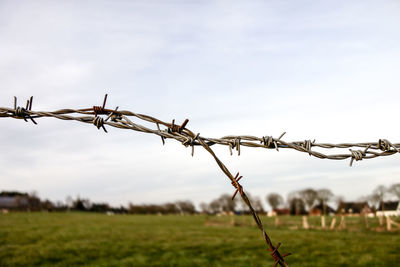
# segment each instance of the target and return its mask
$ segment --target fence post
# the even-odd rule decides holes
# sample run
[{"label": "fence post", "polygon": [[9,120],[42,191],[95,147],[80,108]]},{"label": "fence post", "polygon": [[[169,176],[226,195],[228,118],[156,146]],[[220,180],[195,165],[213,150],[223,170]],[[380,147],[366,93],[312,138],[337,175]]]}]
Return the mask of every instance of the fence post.
[{"label": "fence post", "polygon": [[321,217],[321,225],[324,230],[326,226],[325,216],[323,214]]},{"label": "fence post", "polygon": [[345,229],[346,227],[345,218],[342,214],[341,219],[341,221],[339,225],[339,229]]},{"label": "fence post", "polygon": [[277,214],[275,217],[275,227],[278,227],[279,225],[279,218]]},{"label": "fence post", "polygon": [[307,220],[307,216],[302,216],[303,226],[304,229],[309,229],[309,225]]},{"label": "fence post", "polygon": [[384,224],[383,220],[383,216],[378,216],[379,220],[379,225],[382,226],[383,226],[383,222]]},{"label": "fence post", "polygon": [[336,221],[336,217],[334,217],[332,221],[330,226],[330,230],[333,230],[335,227]]},{"label": "fence post", "polygon": [[387,230],[390,231],[392,230],[391,224],[391,220],[390,216],[386,216],[386,218]]}]

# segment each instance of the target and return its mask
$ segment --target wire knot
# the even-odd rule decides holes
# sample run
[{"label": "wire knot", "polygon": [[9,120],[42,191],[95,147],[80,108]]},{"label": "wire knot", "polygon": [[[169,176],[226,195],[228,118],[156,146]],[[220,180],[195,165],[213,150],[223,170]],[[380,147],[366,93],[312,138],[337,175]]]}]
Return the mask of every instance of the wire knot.
[{"label": "wire knot", "polygon": [[35,124],[37,124],[33,118],[29,115],[28,111],[30,111],[32,107],[33,97],[32,95],[29,100],[27,100],[26,106],[25,108],[18,106],[17,105],[17,99],[14,95],[14,115],[17,117],[22,118],[26,123],[27,121],[26,117],[27,118],[28,118]]},{"label": "wire knot", "polygon": [[278,143],[282,137],[287,133],[285,132],[283,132],[278,139],[275,139],[271,136],[263,136],[262,139],[261,143],[265,144],[263,145],[269,148],[275,148],[278,152],[279,150],[279,148]]},{"label": "wire knot", "polygon": [[98,129],[103,128],[103,129],[106,133],[107,131],[104,126],[104,119],[102,117],[96,116],[93,121],[93,123],[97,128]]},{"label": "wire knot", "polygon": [[378,148],[383,151],[390,151],[391,147],[393,147],[396,151],[400,153],[399,149],[395,146],[389,141],[386,139],[379,139],[378,144]]},{"label": "wire knot", "polygon": [[200,134],[201,133],[197,133],[195,137],[194,138],[188,137],[181,143],[186,147],[190,146],[192,147],[192,151],[191,154],[193,158],[194,154],[194,145],[197,143],[195,143]]},{"label": "wire knot", "polygon": [[240,144],[241,144],[240,142],[241,138],[239,137],[237,137],[233,140],[229,141],[229,145],[230,155],[233,155],[232,151],[235,147],[238,152],[238,156],[240,156]]},{"label": "wire knot", "polygon": [[168,127],[168,132],[171,133],[176,132],[181,133],[182,131],[185,127],[189,121],[188,119],[185,119],[183,123],[181,124],[183,125],[175,125],[175,120],[173,119],[171,124],[172,125]]},{"label": "wire knot", "polygon": [[302,145],[304,149],[308,152],[310,156],[312,155],[311,152],[311,148],[313,144],[314,142],[315,144],[315,140],[313,141],[309,140],[305,140]]},{"label": "wire knot", "polygon": [[109,112],[105,111],[104,107],[98,106],[93,106],[93,111],[96,116],[99,115],[105,115],[109,114]]},{"label": "wire knot", "polygon": [[114,122],[118,122],[118,120],[122,120],[122,118],[123,118],[121,113],[117,112],[117,111],[119,107],[117,106],[114,111],[113,111],[109,114],[105,120],[106,121],[108,121],[110,119]]},{"label": "wire knot", "polygon": [[263,145],[269,148],[273,148],[270,146],[273,144],[274,140],[272,136],[263,136],[262,139],[261,143],[265,144]]},{"label": "wire knot", "polygon": [[241,176],[239,176],[239,172],[238,172],[231,182],[234,187],[235,189],[236,187],[236,190],[233,195],[232,197],[232,201],[233,200],[238,192],[241,194],[239,195],[243,195],[243,187],[239,184],[239,180],[243,177]]},{"label": "wire knot", "polygon": [[278,250],[281,244],[282,243],[278,243],[276,247],[272,249],[269,249],[267,250],[271,251],[271,255],[274,260],[274,267],[276,267],[278,265],[279,261],[284,261],[283,258],[287,256],[291,255],[291,253],[288,253],[281,255]]},{"label": "wire knot", "polygon": [[24,119],[25,119],[26,113],[26,112],[25,108],[21,107],[17,107],[15,110],[15,116],[20,117]]},{"label": "wire knot", "polygon": [[358,161],[364,159],[362,158],[366,155],[365,152],[364,152],[360,150],[354,150],[350,149],[351,155],[352,153],[351,157],[352,157],[350,162],[350,166],[352,166],[354,160]]},{"label": "wire knot", "polygon": [[108,115],[109,113],[109,111],[106,111],[105,108],[106,103],[108,94],[105,94],[103,102],[103,105],[101,106],[93,106],[93,109],[92,107],[95,116],[97,117],[97,115]]}]

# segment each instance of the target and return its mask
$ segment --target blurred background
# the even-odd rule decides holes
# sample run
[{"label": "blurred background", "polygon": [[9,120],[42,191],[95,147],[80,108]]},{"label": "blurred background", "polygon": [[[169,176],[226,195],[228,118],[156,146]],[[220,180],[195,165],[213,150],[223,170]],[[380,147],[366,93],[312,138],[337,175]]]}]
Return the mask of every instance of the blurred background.
[{"label": "blurred background", "polygon": [[[398,143],[399,124],[395,122],[398,113],[400,54],[399,2],[389,1],[278,1],[32,1],[0,1],[0,107],[12,107],[15,95],[21,105],[33,94],[33,110],[54,110],[64,108],[84,108],[101,104],[105,93],[109,94],[107,106],[150,115],[165,121],[189,119],[188,129],[208,137],[248,134],[258,136],[270,135],[277,137],[286,130],[285,141],[297,141],[309,139],[319,142],[377,142],[381,137]],[[2,119],[0,137],[0,190],[30,193],[53,202],[84,198],[116,206],[134,204],[159,204],[189,199],[198,210],[202,202],[208,203],[226,192],[232,192],[231,185],[210,156],[202,149],[196,148],[194,157],[190,157],[190,150],[172,140],[162,145],[159,137],[140,133],[109,128],[107,134],[88,125],[51,119],[40,119],[37,126],[20,120]],[[299,152],[243,148],[240,157],[229,154],[227,147],[215,148],[216,153],[235,174],[238,170],[244,176],[242,183],[251,194],[260,198],[267,210],[271,208],[265,200],[266,195],[276,192],[285,198],[292,192],[308,188],[319,189],[325,188],[351,202],[370,194],[379,185],[389,186],[399,182],[398,155],[356,162],[350,169],[348,161],[320,160]]]}]

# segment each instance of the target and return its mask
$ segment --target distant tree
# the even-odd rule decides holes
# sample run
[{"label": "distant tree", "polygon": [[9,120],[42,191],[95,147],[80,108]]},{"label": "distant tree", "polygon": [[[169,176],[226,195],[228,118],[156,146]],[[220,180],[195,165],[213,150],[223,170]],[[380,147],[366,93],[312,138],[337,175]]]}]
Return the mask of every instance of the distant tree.
[{"label": "distant tree", "polygon": [[400,202],[400,183],[396,183],[398,184],[392,184],[389,189],[389,192],[396,197],[397,197],[397,198]]},{"label": "distant tree", "polygon": [[264,208],[262,204],[261,198],[257,196],[258,197],[253,197],[251,201],[252,201],[252,205],[254,209],[257,213],[265,213]]},{"label": "distant tree", "polygon": [[1,193],[0,191],[0,196],[12,197],[19,196],[28,196],[28,194],[27,193],[23,193],[16,191],[2,191]]},{"label": "distant tree", "polygon": [[179,209],[175,203],[167,203],[163,205],[165,213],[170,214],[175,214],[179,213],[180,210]]},{"label": "distant tree", "polygon": [[320,189],[318,190],[317,191],[317,199],[323,207],[323,214],[326,215],[326,206],[328,202],[332,199],[334,195],[331,191],[332,190],[326,189]]},{"label": "distant tree", "polygon": [[176,204],[177,207],[180,212],[184,214],[193,214],[196,213],[194,204],[190,201],[188,200],[184,200],[186,201],[177,201]]},{"label": "distant tree", "polygon": [[211,211],[209,206],[210,205],[204,202],[203,202],[201,203],[200,204],[200,208],[202,213],[206,213],[207,214],[211,213]]},{"label": "distant tree", "polygon": [[276,193],[271,193],[267,195],[266,198],[267,201],[272,208],[272,209],[276,209],[277,208],[284,203],[284,199],[283,198],[280,194]]},{"label": "distant tree", "polygon": [[[37,195],[36,191],[34,191],[30,193],[28,196],[28,202],[29,210],[36,211],[40,210],[41,208],[41,201],[39,197]],[[20,198],[19,196],[18,198]]]},{"label": "distant tree", "polygon": [[219,199],[214,199],[216,200],[211,201],[209,205],[209,206],[211,213],[217,213],[221,212],[222,208],[221,205],[221,201],[220,203]]},{"label": "distant tree", "polygon": [[91,208],[90,206],[90,211],[95,212],[100,212],[104,213],[110,210],[110,206],[106,203],[92,203]]},{"label": "distant tree", "polygon": [[49,200],[47,198],[46,200],[41,202],[40,205],[42,210],[52,211],[55,205]]},{"label": "distant tree", "polygon": [[308,188],[306,189],[302,189],[304,190],[299,191],[299,195],[303,200],[306,205],[307,205],[309,210],[311,210],[311,209],[314,204],[316,200],[318,195],[317,196],[317,191],[313,190],[315,189]]},{"label": "distant tree", "polygon": [[383,211],[384,209],[384,198],[385,198],[388,191],[388,189],[383,185],[379,185],[379,186],[375,188],[372,194],[372,198],[374,198],[378,200],[381,205]]},{"label": "distant tree", "polygon": [[371,205],[373,207],[376,209],[379,208],[377,207],[380,202],[380,197],[378,195],[374,194],[371,194],[366,197],[367,200]]},{"label": "distant tree", "polygon": [[74,203],[74,201],[72,197],[68,195],[66,198],[66,201],[65,202],[68,209],[68,210],[72,208]]},{"label": "distant tree", "polygon": [[287,201],[289,205],[290,213],[292,215],[298,215],[305,214],[305,203],[303,199],[301,198],[300,191],[293,191],[289,193],[287,197]]},{"label": "distant tree", "polygon": [[336,202],[337,207],[339,207],[341,203],[342,203],[346,200],[345,199],[343,196],[339,195],[340,196],[335,196],[334,199],[335,204]]},{"label": "distant tree", "polygon": [[300,198],[296,197],[293,198],[289,200],[289,204],[290,214],[293,215],[299,215],[306,214],[305,205],[304,200]]},{"label": "distant tree", "polygon": [[218,200],[220,201],[220,204],[222,211],[229,212],[233,212],[235,211],[236,203],[238,203],[234,200],[232,200],[232,196],[228,194],[224,194],[220,196]]},{"label": "distant tree", "polygon": [[62,201],[56,201],[54,205],[54,208],[57,210],[65,210],[66,208],[66,206],[64,205]]},{"label": "distant tree", "polygon": [[83,199],[78,196],[76,200],[73,203],[72,209],[79,211],[84,211],[89,210],[91,205],[89,199]]}]

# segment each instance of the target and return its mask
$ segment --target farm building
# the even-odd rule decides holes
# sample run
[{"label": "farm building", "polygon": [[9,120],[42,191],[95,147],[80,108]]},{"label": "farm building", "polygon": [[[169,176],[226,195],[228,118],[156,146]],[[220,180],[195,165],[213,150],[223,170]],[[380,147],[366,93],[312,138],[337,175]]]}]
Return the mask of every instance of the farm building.
[{"label": "farm building", "polygon": [[368,214],[372,212],[372,210],[368,204],[367,202],[341,202],[338,207],[337,212],[339,214],[349,215],[356,214]]},{"label": "farm building", "polygon": [[331,207],[329,205],[325,205],[325,213],[324,210],[324,205],[320,204],[319,204],[317,205],[316,205],[310,210],[309,215],[319,216],[325,214],[329,215],[331,214],[335,214],[335,210]]},{"label": "farm building", "polygon": [[290,215],[290,210],[286,208],[278,209],[280,208],[276,208],[266,214],[270,217],[280,215]]},{"label": "farm building", "polygon": [[4,192],[0,192],[0,209],[3,210],[38,210],[40,207],[40,200],[39,198],[30,196],[26,193],[15,192],[11,192],[3,191]]},{"label": "farm building", "polygon": [[25,209],[29,207],[29,204],[28,197],[20,196],[0,196],[0,209],[11,210],[21,209]]},{"label": "farm building", "polygon": [[377,216],[400,216],[400,202],[398,201],[388,201],[390,202],[385,202],[380,204],[376,213]]}]

